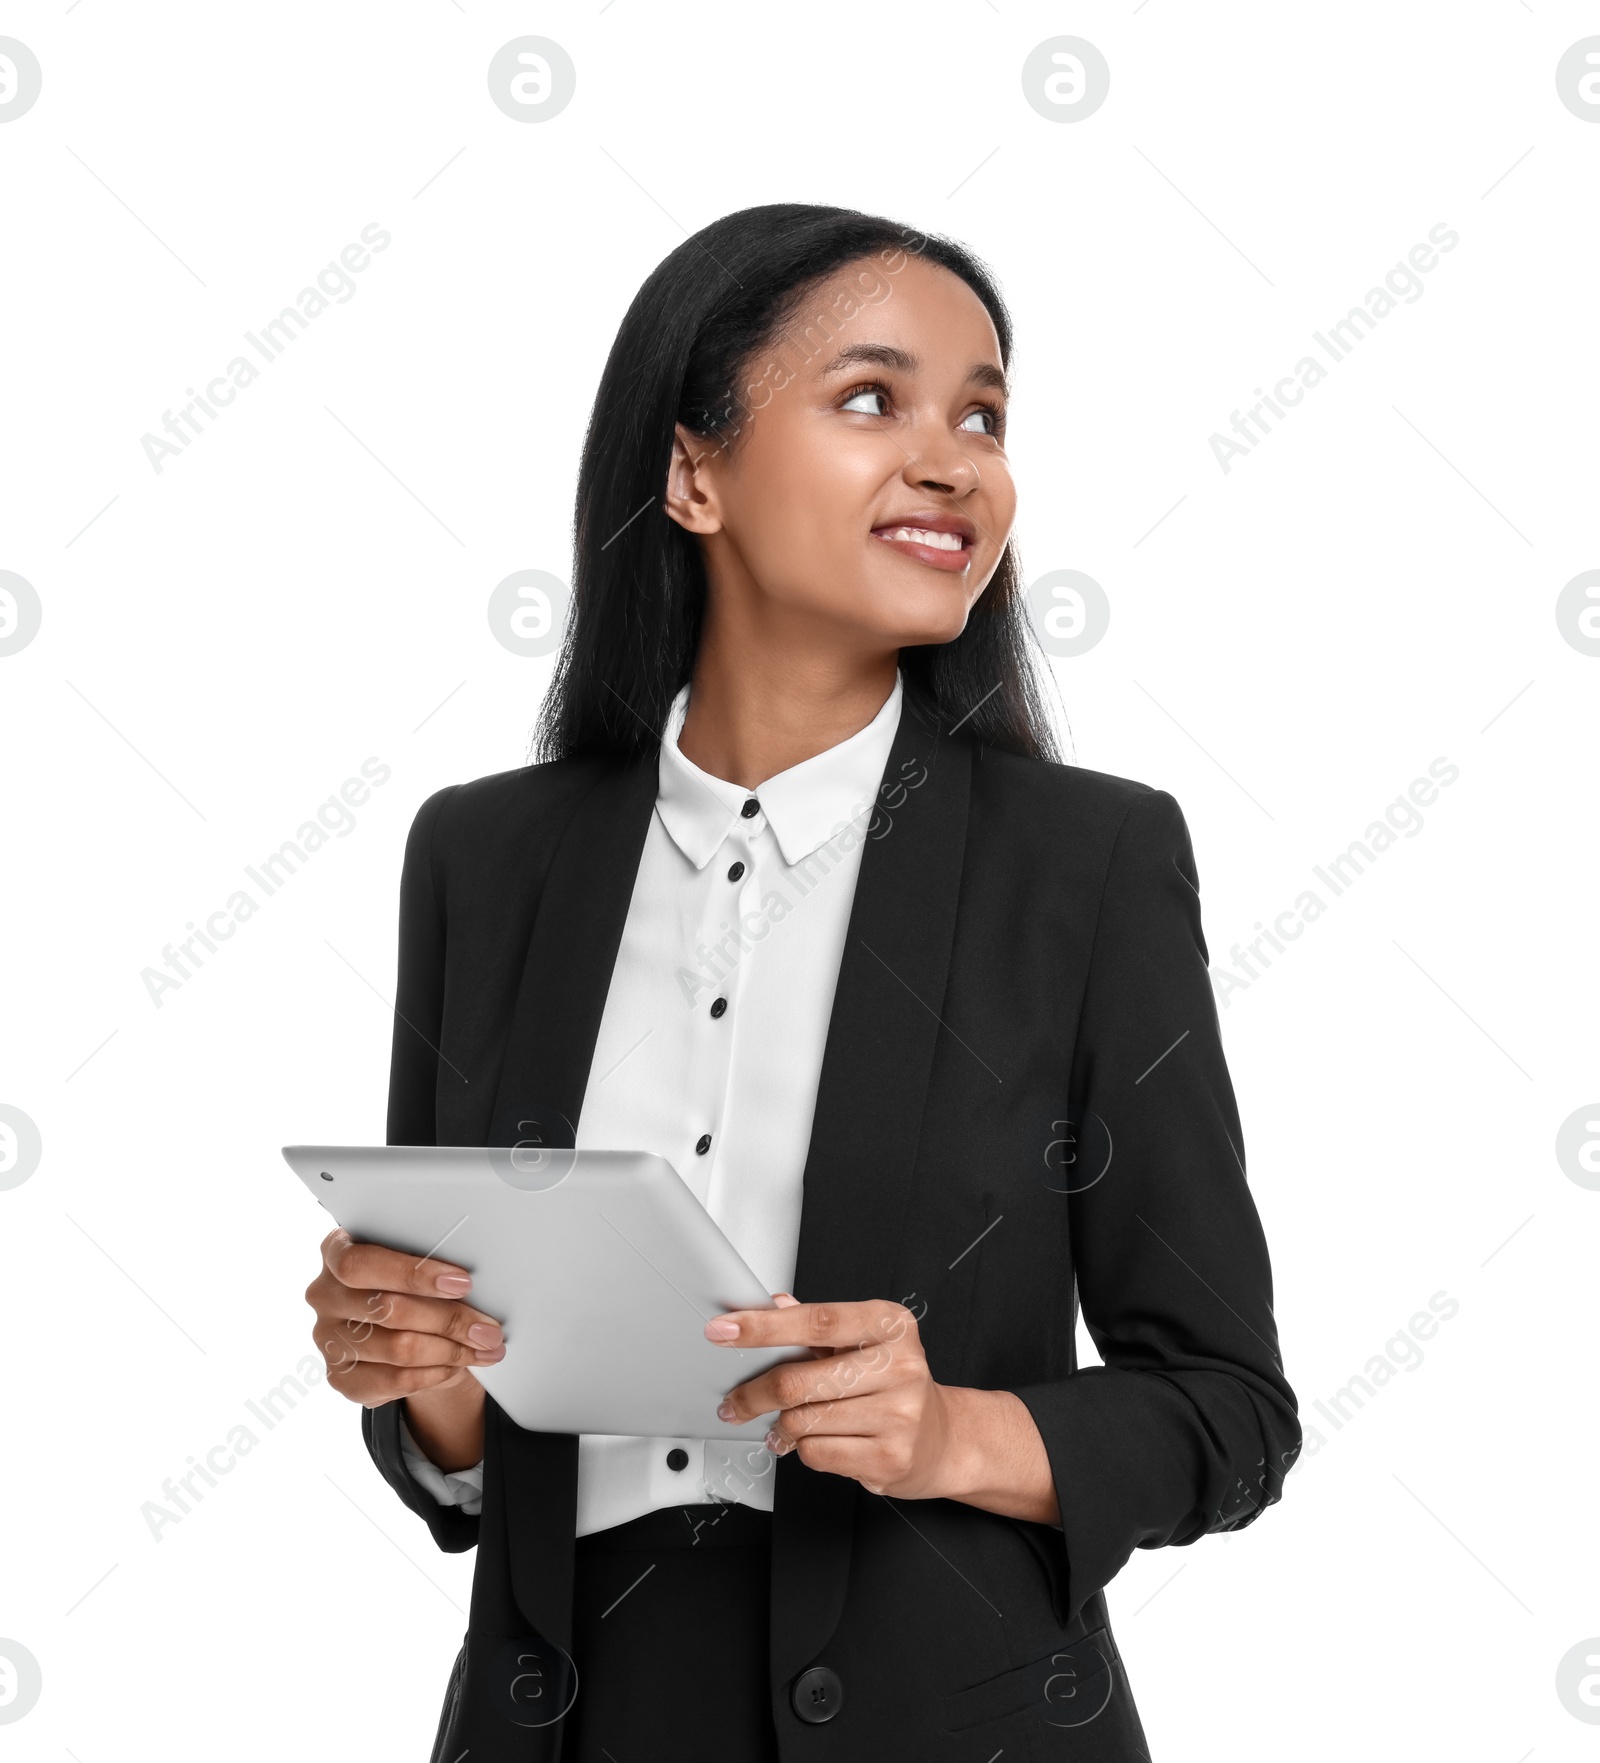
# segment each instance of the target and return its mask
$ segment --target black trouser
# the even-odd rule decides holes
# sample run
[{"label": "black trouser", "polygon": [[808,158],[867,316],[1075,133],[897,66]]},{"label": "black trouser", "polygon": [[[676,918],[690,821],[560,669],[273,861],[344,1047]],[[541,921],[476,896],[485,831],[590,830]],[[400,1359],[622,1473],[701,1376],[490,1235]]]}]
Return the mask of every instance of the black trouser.
[{"label": "black trouser", "polygon": [[776,1763],[777,1753],[770,1703],[768,1654],[771,1514],[740,1504],[664,1508],[576,1540],[573,1655],[578,1677],[577,1696],[565,1723],[564,1763],[699,1763],[716,1758],[738,1759],[738,1763]]}]

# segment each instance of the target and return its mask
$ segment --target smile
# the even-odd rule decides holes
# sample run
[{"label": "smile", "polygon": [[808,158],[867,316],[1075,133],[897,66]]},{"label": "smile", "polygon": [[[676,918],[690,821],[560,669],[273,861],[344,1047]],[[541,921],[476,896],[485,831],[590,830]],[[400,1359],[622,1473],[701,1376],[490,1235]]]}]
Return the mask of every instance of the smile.
[{"label": "smile", "polygon": [[963,534],[910,526],[896,526],[874,529],[873,537],[891,546],[912,559],[948,572],[962,572],[967,566],[971,543]]},{"label": "smile", "polygon": [[908,541],[928,545],[938,549],[957,551],[964,548],[964,541],[959,534],[940,532],[908,527],[900,527],[882,532],[878,535],[887,539]]}]

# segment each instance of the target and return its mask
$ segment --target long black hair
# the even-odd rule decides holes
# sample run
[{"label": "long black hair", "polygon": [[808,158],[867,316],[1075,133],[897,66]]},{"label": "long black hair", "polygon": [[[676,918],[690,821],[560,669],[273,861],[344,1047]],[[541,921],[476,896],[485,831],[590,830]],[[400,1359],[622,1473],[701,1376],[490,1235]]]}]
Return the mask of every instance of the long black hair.
[{"label": "long black hair", "polygon": [[[619,328],[602,375],[584,442],[577,487],[571,612],[533,742],[537,758],[642,754],[658,744],[674,695],[690,679],[705,607],[706,579],[699,543],[662,508],[677,422],[713,445],[734,446],[752,409],[740,395],[754,357],[773,345],[815,286],[846,265],[873,257],[891,274],[907,252],[923,256],[959,275],[982,300],[995,326],[1003,365],[1010,366],[1013,326],[998,289],[982,262],[953,240],[915,231],[883,217],[831,206],[781,203],[745,208],[709,224],[669,254],[640,287]],[[943,644],[903,647],[899,657],[905,692],[945,728],[960,724],[979,742],[1042,758],[1060,758],[1033,662],[1038,648],[1027,615],[1015,542],[1010,542],[959,636]]]}]

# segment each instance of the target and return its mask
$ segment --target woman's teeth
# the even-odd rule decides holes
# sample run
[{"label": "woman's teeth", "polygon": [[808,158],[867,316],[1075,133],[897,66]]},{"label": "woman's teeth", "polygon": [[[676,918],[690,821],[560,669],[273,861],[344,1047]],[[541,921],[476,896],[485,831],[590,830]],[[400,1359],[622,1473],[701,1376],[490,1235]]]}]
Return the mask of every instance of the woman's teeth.
[{"label": "woman's teeth", "polygon": [[904,540],[943,550],[954,551],[964,548],[964,539],[958,534],[903,527],[882,531],[881,537],[892,540]]}]

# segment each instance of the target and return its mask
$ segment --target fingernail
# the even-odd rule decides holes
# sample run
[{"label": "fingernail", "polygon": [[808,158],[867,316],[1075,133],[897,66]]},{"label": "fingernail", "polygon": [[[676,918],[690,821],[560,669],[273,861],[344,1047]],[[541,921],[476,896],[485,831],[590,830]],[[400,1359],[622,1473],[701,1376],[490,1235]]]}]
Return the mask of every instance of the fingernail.
[{"label": "fingernail", "polygon": [[764,1442],[768,1450],[775,1455],[782,1455],[788,1447],[788,1442],[775,1427],[766,1432]]},{"label": "fingernail", "polygon": [[498,1326],[486,1323],[479,1323],[471,1326],[467,1331],[469,1340],[477,1346],[488,1348],[501,1344],[502,1336]]},{"label": "fingernail", "polygon": [[731,1401],[725,1400],[719,1404],[717,1411],[718,1417],[725,1422],[732,1422],[735,1418],[735,1410]]},{"label": "fingernail", "polygon": [[730,1318],[713,1318],[705,1324],[704,1332],[706,1337],[714,1341],[720,1341],[737,1339],[740,1332],[739,1324]]},{"label": "fingernail", "polygon": [[475,1354],[475,1362],[479,1364],[486,1364],[497,1363],[505,1357],[506,1349],[502,1346],[493,1349],[481,1350]]},{"label": "fingernail", "polygon": [[441,1274],[436,1279],[436,1289],[447,1296],[456,1297],[464,1295],[470,1288],[472,1283],[470,1277],[458,1274]]}]

